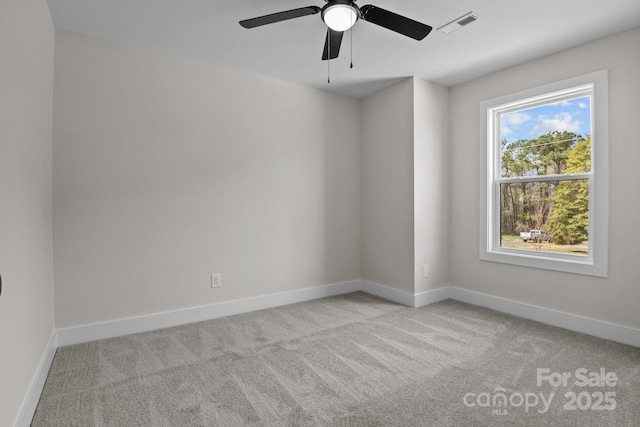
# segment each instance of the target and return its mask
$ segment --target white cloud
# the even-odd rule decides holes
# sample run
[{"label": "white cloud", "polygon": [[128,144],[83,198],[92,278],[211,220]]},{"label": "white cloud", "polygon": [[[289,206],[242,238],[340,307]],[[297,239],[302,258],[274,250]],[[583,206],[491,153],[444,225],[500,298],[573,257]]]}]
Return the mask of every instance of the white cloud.
[{"label": "white cloud", "polygon": [[519,125],[531,120],[531,116],[525,113],[519,112],[513,112],[501,116],[501,137],[503,138],[514,133],[514,129],[512,128],[518,129]]},{"label": "white cloud", "polygon": [[555,131],[561,132],[565,131],[570,132],[579,133],[582,122],[573,119],[572,113],[563,112],[552,117],[545,116],[543,115],[538,117],[538,122],[530,132],[530,136],[536,137]]},{"label": "white cloud", "polygon": [[512,113],[505,114],[501,116],[502,124],[505,125],[514,125],[516,126],[531,120],[531,116],[525,113],[519,112],[514,112]]},{"label": "white cloud", "polygon": [[579,108],[584,109],[588,108],[589,106],[589,104],[581,102],[579,103],[578,104]]}]

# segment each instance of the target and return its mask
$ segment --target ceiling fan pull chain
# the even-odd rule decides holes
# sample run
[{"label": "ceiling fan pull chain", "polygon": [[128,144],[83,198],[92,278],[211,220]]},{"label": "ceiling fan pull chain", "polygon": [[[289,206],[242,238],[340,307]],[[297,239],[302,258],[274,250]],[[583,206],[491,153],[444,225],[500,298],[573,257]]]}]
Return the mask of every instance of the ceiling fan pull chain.
[{"label": "ceiling fan pull chain", "polygon": [[351,43],[350,50],[350,56],[351,54],[350,63],[350,69],[354,68],[353,67],[353,34],[354,20],[352,15],[352,23],[350,29],[350,45]]},{"label": "ceiling fan pull chain", "polygon": [[327,83],[330,84],[330,70],[331,50],[331,34],[330,29],[327,33]]}]

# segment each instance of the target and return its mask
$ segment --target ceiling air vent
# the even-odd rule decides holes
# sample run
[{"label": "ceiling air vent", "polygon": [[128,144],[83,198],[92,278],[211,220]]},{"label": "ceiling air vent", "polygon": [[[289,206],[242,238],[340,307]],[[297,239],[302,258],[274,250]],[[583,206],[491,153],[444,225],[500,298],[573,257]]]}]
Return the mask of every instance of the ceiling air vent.
[{"label": "ceiling air vent", "polygon": [[472,23],[478,20],[480,17],[472,12],[470,12],[444,25],[437,29],[437,31],[441,31],[444,34],[449,34],[458,30],[463,27]]}]

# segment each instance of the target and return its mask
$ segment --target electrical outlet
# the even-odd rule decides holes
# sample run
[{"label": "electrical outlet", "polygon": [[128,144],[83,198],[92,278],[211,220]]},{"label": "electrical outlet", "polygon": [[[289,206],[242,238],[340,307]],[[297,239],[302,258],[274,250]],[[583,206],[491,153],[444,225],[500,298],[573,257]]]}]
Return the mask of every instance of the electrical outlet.
[{"label": "electrical outlet", "polygon": [[423,278],[427,278],[429,275],[429,271],[428,264],[427,266],[426,264],[422,266],[422,274]]},{"label": "electrical outlet", "polygon": [[211,274],[211,288],[214,288],[221,287],[221,273],[213,273],[215,274]]}]

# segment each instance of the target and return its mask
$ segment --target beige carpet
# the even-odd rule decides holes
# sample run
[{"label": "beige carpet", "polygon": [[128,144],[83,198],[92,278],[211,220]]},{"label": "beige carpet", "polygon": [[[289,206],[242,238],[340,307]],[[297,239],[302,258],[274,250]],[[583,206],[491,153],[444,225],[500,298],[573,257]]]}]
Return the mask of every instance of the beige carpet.
[{"label": "beige carpet", "polygon": [[[422,426],[640,426],[640,350],[453,301],[446,301],[417,309],[403,307],[360,292],[156,331],[61,348],[56,353],[32,426]],[[538,369],[546,369],[547,378],[538,384]],[[565,383],[553,383],[564,373],[570,374]]]}]

